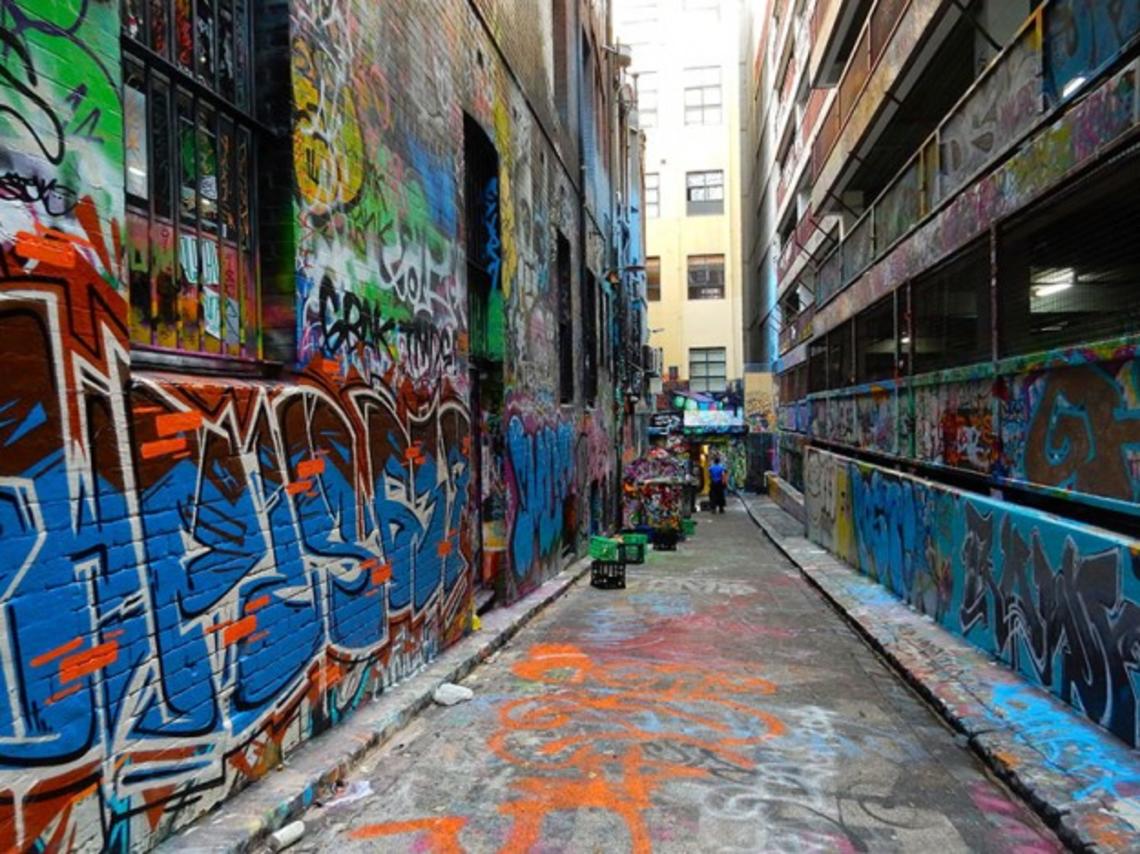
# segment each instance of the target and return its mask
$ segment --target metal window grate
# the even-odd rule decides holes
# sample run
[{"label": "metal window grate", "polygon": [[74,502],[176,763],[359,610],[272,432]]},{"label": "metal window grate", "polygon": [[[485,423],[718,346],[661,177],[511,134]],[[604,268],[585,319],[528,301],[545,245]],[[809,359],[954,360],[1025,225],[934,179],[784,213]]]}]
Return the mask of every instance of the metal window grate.
[{"label": "metal window grate", "polygon": [[1000,347],[1002,355],[1033,353],[1074,344],[1106,339],[1140,330],[1140,224],[1140,156],[1134,153],[1116,168],[1083,186],[1066,198],[1036,210],[1001,233],[998,246],[1000,311]]},{"label": "metal window grate", "polygon": [[991,271],[988,239],[983,239],[968,247],[945,264],[925,273],[912,282],[913,341],[904,331],[902,343],[904,351],[911,354],[915,373],[923,373],[988,360],[991,352],[991,330],[990,291]]}]

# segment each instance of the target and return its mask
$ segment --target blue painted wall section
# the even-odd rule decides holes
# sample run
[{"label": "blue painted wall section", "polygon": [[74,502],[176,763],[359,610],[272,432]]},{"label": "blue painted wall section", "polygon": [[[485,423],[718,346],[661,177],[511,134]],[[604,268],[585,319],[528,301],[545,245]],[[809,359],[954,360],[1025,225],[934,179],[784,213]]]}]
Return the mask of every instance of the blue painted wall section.
[{"label": "blue painted wall section", "polygon": [[1000,659],[1035,685],[1042,686],[1134,747],[1140,730],[1134,673],[1140,666],[1140,541],[1000,500],[961,491],[809,447],[805,461],[806,503],[809,536],[951,631]]}]

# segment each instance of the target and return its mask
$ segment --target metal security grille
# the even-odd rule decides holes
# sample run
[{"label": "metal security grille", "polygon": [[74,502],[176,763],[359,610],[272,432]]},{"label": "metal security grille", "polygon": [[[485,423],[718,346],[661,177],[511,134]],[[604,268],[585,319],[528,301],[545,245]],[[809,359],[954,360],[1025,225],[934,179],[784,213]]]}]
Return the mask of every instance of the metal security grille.
[{"label": "metal security grille", "polygon": [[992,336],[990,302],[991,270],[988,239],[982,239],[964,250],[948,262],[913,280],[911,297],[913,329],[909,335],[905,330],[901,341],[903,352],[911,354],[911,361],[917,374],[984,361],[990,358]]},{"label": "metal security grille", "polygon": [[1034,353],[1062,346],[1102,340],[1140,331],[1140,185],[1140,157],[1135,150],[1093,179],[1084,181],[1071,195],[1034,211],[1001,233],[998,246],[1000,317],[1000,350],[1003,355]]},{"label": "metal security grille", "polygon": [[253,359],[258,357],[260,300],[256,256],[256,140],[260,129],[253,114],[252,10],[248,0],[124,0],[122,25],[126,216],[130,276],[131,338],[136,345],[187,354]]}]

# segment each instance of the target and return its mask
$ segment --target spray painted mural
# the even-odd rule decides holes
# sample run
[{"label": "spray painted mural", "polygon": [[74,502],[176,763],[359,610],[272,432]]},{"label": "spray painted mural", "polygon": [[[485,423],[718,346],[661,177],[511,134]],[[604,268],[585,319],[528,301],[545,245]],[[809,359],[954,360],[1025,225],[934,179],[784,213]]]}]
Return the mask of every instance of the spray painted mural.
[{"label": "spray painted mural", "polygon": [[1007,502],[964,492],[811,448],[806,457],[806,504],[809,536],[948,629],[1002,660],[1032,683],[1045,688],[1134,747],[1140,737],[1137,690],[1131,676],[1140,663],[1140,542]]},{"label": "spray painted mural", "polygon": [[[18,850],[145,849],[280,763],[286,753],[428,660],[467,631],[476,581],[468,335],[461,154],[462,103],[512,156],[503,160],[499,181],[503,333],[507,337],[509,403],[501,422],[509,549],[507,599],[522,594],[558,568],[567,525],[593,517],[592,494],[613,471],[612,421],[554,405],[553,227],[577,239],[570,183],[505,68],[438,41],[482,33],[466,7],[443,29],[408,3],[398,16],[418,36],[398,45],[378,43],[387,26],[372,3],[291,3],[291,133],[281,152],[291,186],[296,361],[281,382],[132,370],[124,196],[126,148],[122,118],[119,3],[0,1],[0,295],[0,576],[0,681],[0,844]],[[457,64],[404,62],[421,42]],[[414,121],[400,98],[417,93]],[[479,57],[498,55],[483,40]]]}]

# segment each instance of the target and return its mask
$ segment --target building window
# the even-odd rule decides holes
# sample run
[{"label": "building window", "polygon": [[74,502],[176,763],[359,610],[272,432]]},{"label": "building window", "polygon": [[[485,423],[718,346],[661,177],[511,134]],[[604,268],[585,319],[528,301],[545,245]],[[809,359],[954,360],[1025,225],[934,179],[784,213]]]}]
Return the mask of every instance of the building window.
[{"label": "building window", "polygon": [[656,218],[660,216],[659,194],[660,186],[660,177],[658,173],[646,173],[645,178],[645,198],[646,216],[649,218]]},{"label": "building window", "polygon": [[716,299],[723,299],[725,295],[724,255],[693,255],[688,257],[687,283],[688,299],[693,300]]},{"label": "building window", "polygon": [[1140,208],[1140,163],[1134,154],[1103,178],[1086,184],[1068,198],[1049,200],[1001,233],[997,249],[1001,328],[1001,355],[1021,355],[1135,334],[1140,327],[1140,243],[1136,239]]},{"label": "building window", "polygon": [[660,301],[661,297],[660,270],[660,257],[650,257],[646,259],[646,293],[648,301]]},{"label": "building window", "polygon": [[988,239],[984,239],[958,254],[954,259],[921,275],[911,283],[911,309],[913,320],[913,336],[904,329],[901,336],[902,353],[911,355],[914,373],[919,374],[988,360],[991,354],[990,265]]},{"label": "building window", "polygon": [[717,348],[690,348],[689,353],[689,383],[691,391],[704,392],[723,392],[726,388],[726,350],[722,347]]},{"label": "building window", "polygon": [[127,0],[123,22],[123,95],[127,239],[130,276],[131,338],[136,345],[188,354],[205,354],[247,359],[258,358],[259,324],[259,289],[255,263],[255,121],[248,111],[253,103],[250,61],[253,40],[248,0],[215,3],[208,0]]},{"label": "building window", "polygon": [[852,338],[853,322],[849,320],[827,333],[827,389],[840,389],[855,385],[854,354]]},{"label": "building window", "polygon": [[691,172],[686,173],[686,211],[688,215],[719,214],[723,212],[724,191],[722,170],[713,171]]},{"label": "building window", "polygon": [[856,330],[857,378],[860,383],[879,381],[893,377],[895,373],[896,362],[895,351],[896,345],[894,299],[893,293],[860,313],[856,319]]},{"label": "building window", "polygon": [[658,76],[656,72],[642,72],[637,77],[637,95],[638,115],[641,129],[656,127],[658,114]]},{"label": "building window", "polygon": [[721,69],[715,66],[684,69],[684,120],[686,125],[714,125],[722,123]]}]

